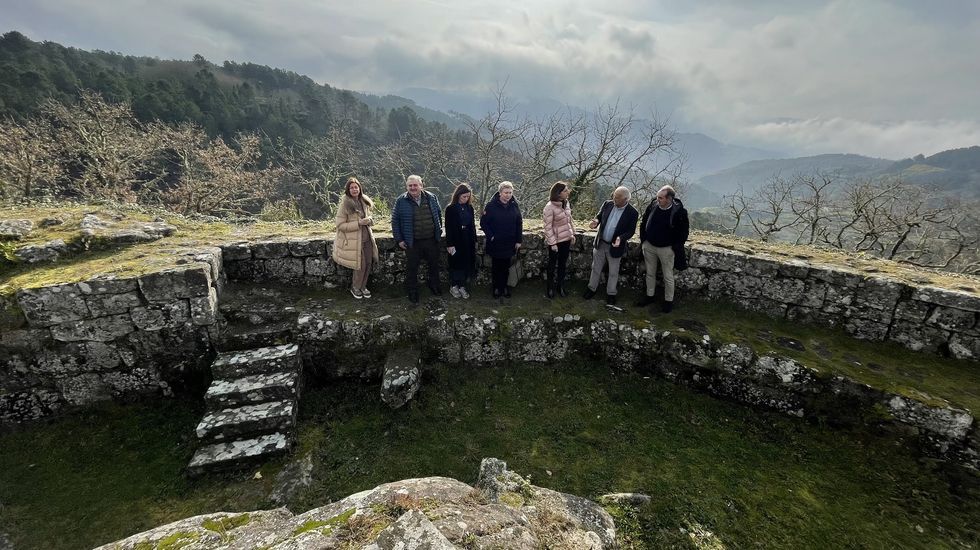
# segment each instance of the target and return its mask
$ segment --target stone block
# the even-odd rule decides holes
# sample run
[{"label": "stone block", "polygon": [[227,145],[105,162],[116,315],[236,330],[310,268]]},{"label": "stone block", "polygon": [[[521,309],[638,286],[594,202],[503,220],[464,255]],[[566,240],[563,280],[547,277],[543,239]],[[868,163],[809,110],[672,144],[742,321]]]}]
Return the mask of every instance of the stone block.
[{"label": "stone block", "polygon": [[108,388],[102,379],[100,375],[93,373],[87,373],[60,379],[57,384],[60,391],[66,402],[72,405],[85,405],[100,401],[108,400],[111,395]]},{"label": "stone block", "polygon": [[805,294],[805,283],[802,279],[788,278],[779,278],[773,277],[764,279],[763,278],[760,290],[762,296],[776,302],[797,304],[803,301]]},{"label": "stone block", "polygon": [[147,368],[135,368],[130,372],[108,372],[101,375],[103,383],[109,392],[115,396],[126,396],[137,394],[155,393],[161,390],[169,394],[169,387],[161,381],[159,373],[155,369]]},{"label": "stone block", "polygon": [[251,248],[249,242],[240,242],[223,245],[221,248],[222,257],[224,262],[244,261],[253,259]]},{"label": "stone block", "polygon": [[78,283],[78,287],[86,296],[116,294],[122,294],[139,290],[138,282],[136,278],[125,278],[121,279],[111,278],[97,278]]},{"label": "stone block", "polygon": [[919,324],[923,323],[930,312],[931,304],[915,300],[904,300],[897,304],[893,314],[894,319],[908,321]]},{"label": "stone block", "polygon": [[34,223],[28,219],[4,219],[0,221],[0,240],[19,240],[28,235],[32,231]]},{"label": "stone block", "polygon": [[946,331],[936,328],[924,326],[919,322],[915,322],[896,319],[889,329],[888,340],[899,343],[911,350],[916,351],[936,352],[944,346],[950,338],[950,334]]},{"label": "stone block", "polygon": [[265,271],[266,279],[274,281],[289,282],[298,282],[303,279],[304,271],[304,261],[302,258],[284,257],[283,258],[269,259],[265,260]]},{"label": "stone block", "polygon": [[779,272],[780,262],[773,258],[768,256],[746,256],[743,269],[745,274],[756,277],[769,278],[775,277]]},{"label": "stone block", "polygon": [[692,267],[707,269],[715,271],[732,272],[743,272],[746,260],[746,255],[742,253],[718,247],[707,245],[700,245],[696,247],[692,247],[692,253],[689,262]]},{"label": "stone block", "polygon": [[42,327],[90,318],[91,314],[89,310],[83,294],[76,283],[58,285],[20,290],[17,294],[17,302],[29,324],[34,327]]},{"label": "stone block", "polygon": [[940,305],[936,307],[930,316],[926,320],[926,325],[937,327],[946,330],[958,332],[965,332],[973,329],[976,324],[977,313],[973,311],[967,311]]},{"label": "stone block", "polygon": [[224,263],[224,273],[229,280],[236,281],[245,281],[256,282],[265,280],[264,262],[261,260],[238,260],[232,261],[226,259]]},{"label": "stone block", "polygon": [[86,302],[92,315],[98,317],[109,315],[124,313],[128,311],[132,308],[142,306],[142,301],[141,296],[138,292],[134,291],[120,294],[104,294],[94,295],[86,297]]},{"label": "stone block", "polygon": [[55,340],[66,342],[93,341],[108,342],[133,332],[136,328],[129,314],[115,315],[80,321],[59,324],[51,327],[52,335]]},{"label": "stone block", "polygon": [[86,342],[81,344],[82,352],[82,356],[85,361],[85,370],[90,371],[105,371],[119,368],[123,362],[117,346],[108,344],[101,342]]},{"label": "stone block", "polygon": [[420,352],[417,348],[399,348],[390,352],[386,359],[382,378],[381,393],[381,399],[392,409],[400,408],[413,398],[421,385]]},{"label": "stone block", "polygon": [[959,359],[975,360],[980,358],[980,337],[957,333],[950,336],[948,342],[948,347],[951,355]]},{"label": "stone block", "polygon": [[267,241],[255,242],[251,244],[252,253],[254,258],[259,259],[272,259],[285,258],[290,255],[288,242],[283,240],[277,241]]},{"label": "stone block", "polygon": [[967,411],[961,410],[946,406],[931,406],[907,397],[892,394],[884,403],[887,409],[897,420],[916,427],[927,432],[938,435],[948,440],[961,441],[965,439],[972,426],[974,419]]},{"label": "stone block", "polygon": [[80,353],[76,353],[78,348],[67,347],[56,350],[52,349],[45,350],[39,353],[34,357],[34,361],[30,368],[30,371],[37,374],[51,376],[59,378],[77,374],[83,371],[79,364]]},{"label": "stone block", "polygon": [[55,262],[68,252],[68,247],[63,239],[55,239],[39,245],[29,245],[16,248],[13,255],[20,261],[29,264],[51,262]]},{"label": "stone block", "polygon": [[679,273],[675,273],[675,288],[690,291],[699,291],[704,289],[708,284],[708,278],[702,269],[690,267]]},{"label": "stone block", "polygon": [[297,257],[324,257],[326,253],[326,239],[311,238],[309,239],[297,239],[288,241],[288,249],[291,255]]},{"label": "stone block", "polygon": [[861,339],[876,341],[884,340],[888,334],[889,330],[889,325],[884,323],[880,323],[870,319],[854,318],[850,318],[845,321],[844,326],[845,331],[856,338]]},{"label": "stone block", "polygon": [[808,277],[817,280],[823,281],[835,286],[842,287],[855,288],[861,283],[864,278],[861,274],[847,270],[839,266],[820,264],[811,264]]},{"label": "stone block", "polygon": [[892,311],[903,294],[909,287],[901,282],[882,277],[869,277],[862,281],[856,289],[854,304],[870,307],[875,309]]},{"label": "stone block", "polygon": [[913,291],[913,298],[920,301],[968,311],[980,312],[980,295],[975,293],[958,290],[946,289],[926,286],[928,287],[921,287]]},{"label": "stone block", "polygon": [[188,321],[190,317],[190,310],[188,302],[183,300],[179,300],[166,304],[152,304],[148,306],[133,308],[130,313],[133,323],[141,331],[154,331],[169,327],[179,327]]},{"label": "stone block", "polygon": [[184,299],[197,296],[207,296],[212,286],[211,270],[209,265],[196,264],[187,267],[151,273],[141,276],[138,280],[139,287],[147,301],[151,303],[169,303],[179,299]]},{"label": "stone block", "polygon": [[801,260],[789,259],[783,259],[778,267],[778,276],[803,279],[809,278],[810,264]]},{"label": "stone block", "polygon": [[207,296],[192,297],[188,300],[189,310],[189,315],[193,323],[197,325],[211,325],[215,323],[217,314],[218,298],[216,289],[211,287]]}]

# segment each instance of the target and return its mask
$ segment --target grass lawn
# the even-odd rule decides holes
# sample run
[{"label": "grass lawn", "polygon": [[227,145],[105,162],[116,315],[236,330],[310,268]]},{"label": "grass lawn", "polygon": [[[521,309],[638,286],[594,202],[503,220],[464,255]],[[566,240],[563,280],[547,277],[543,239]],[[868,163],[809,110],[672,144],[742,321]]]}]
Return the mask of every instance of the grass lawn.
[{"label": "grass lawn", "polygon": [[[428,372],[419,396],[404,410],[391,411],[381,404],[376,385],[350,381],[308,390],[301,405],[299,453],[312,452],[314,484],[290,503],[291,510],[303,511],[387,481],[438,474],[474,483],[480,458],[495,455],[536,484],[593,498],[608,492],[639,491],[654,497],[651,506],[619,513],[628,547],[649,548],[721,544],[728,548],[760,547],[967,548],[980,544],[976,518],[980,517],[980,477],[974,472],[917,459],[911,450],[890,436],[830,428],[717,400],[665,382],[598,366],[565,364],[548,366],[440,367]],[[9,533],[16,548],[90,548],[181,517],[216,511],[246,511],[269,506],[265,499],[281,461],[264,465],[261,479],[254,479],[255,470],[187,481],[180,473],[194,449],[192,430],[202,413],[202,404],[176,399],[129,405],[108,405],[0,435],[0,531]]]}]

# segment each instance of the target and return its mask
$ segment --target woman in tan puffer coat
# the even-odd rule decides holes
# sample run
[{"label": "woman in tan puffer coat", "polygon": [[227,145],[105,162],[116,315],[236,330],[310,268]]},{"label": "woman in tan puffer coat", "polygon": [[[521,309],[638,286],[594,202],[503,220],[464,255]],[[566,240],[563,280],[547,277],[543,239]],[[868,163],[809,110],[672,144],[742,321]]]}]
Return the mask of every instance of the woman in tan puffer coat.
[{"label": "woman in tan puffer coat", "polygon": [[548,254],[547,275],[548,281],[547,298],[554,298],[556,293],[563,297],[567,295],[564,286],[567,262],[571,244],[575,242],[575,237],[571,211],[568,200],[572,188],[567,182],[559,181],[554,184],[551,189],[549,202],[545,206],[543,212],[543,223],[546,247],[548,245]]},{"label": "woman in tan puffer coat", "polygon": [[361,184],[354,176],[347,180],[344,194],[337,207],[336,222],[337,232],[333,247],[333,258],[336,264],[353,269],[351,293],[356,299],[371,297],[371,292],[365,287],[373,264],[378,261],[378,249],[371,228],[373,221],[371,214],[373,203],[369,197],[364,194]]}]

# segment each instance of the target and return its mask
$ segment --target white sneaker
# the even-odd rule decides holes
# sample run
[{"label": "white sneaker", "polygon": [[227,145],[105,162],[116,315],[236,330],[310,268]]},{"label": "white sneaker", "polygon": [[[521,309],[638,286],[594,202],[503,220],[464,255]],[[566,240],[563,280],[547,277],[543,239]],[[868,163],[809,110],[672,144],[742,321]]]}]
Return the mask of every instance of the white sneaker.
[{"label": "white sneaker", "polygon": [[371,298],[371,292],[366,288],[364,288],[361,292],[362,296],[365,298]]},{"label": "white sneaker", "polygon": [[450,293],[452,297],[457,298],[461,298],[462,296],[460,292],[459,287],[455,286],[451,286],[450,289]]},{"label": "white sneaker", "polygon": [[358,289],[351,288],[350,291],[354,298],[356,299],[360,299],[363,297],[360,291],[356,290]]},{"label": "white sneaker", "polygon": [[459,287],[459,291],[460,295],[463,299],[469,299],[470,295],[465,288],[466,287]]}]

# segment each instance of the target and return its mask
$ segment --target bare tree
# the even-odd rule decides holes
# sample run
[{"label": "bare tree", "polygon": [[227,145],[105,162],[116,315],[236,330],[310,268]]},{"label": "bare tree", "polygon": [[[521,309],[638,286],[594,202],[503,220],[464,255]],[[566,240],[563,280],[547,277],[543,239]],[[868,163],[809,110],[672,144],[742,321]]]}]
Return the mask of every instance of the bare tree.
[{"label": "bare tree", "polygon": [[185,214],[195,213],[208,214],[246,214],[267,200],[284,175],[284,170],[276,167],[263,168],[259,167],[261,156],[261,139],[256,134],[239,134],[231,146],[221,138],[209,139],[202,129],[194,125],[185,124],[170,130],[167,141],[176,161],[170,172],[176,176],[176,182],[160,194],[162,201],[172,209]]},{"label": "bare tree", "polygon": [[477,120],[469,119],[466,123],[473,140],[472,151],[472,160],[475,166],[471,181],[476,187],[475,191],[480,206],[486,203],[493,193],[507,168],[513,168],[512,163],[507,162],[515,155],[514,151],[525,134],[531,127],[531,123],[517,115],[513,105],[504,93],[505,85],[501,85],[494,91],[495,107],[482,118]]},{"label": "bare tree", "polygon": [[50,125],[43,119],[32,118],[21,123],[8,118],[0,127],[0,198],[17,196],[29,198],[36,194],[50,192],[60,173],[60,160],[56,154]]},{"label": "bare tree", "polygon": [[135,117],[129,105],[124,103],[113,104],[105,101],[98,94],[82,91],[78,104],[71,106],[49,100],[42,105],[42,113],[53,129],[53,139],[59,155],[69,166],[72,186],[81,195],[89,198],[119,200],[131,202],[136,200],[139,189],[144,186],[153,186],[162,176],[157,169],[164,151],[165,132],[162,124],[142,124]]},{"label": "bare tree", "polygon": [[309,138],[289,147],[279,143],[279,155],[286,171],[291,178],[301,183],[318,203],[329,210],[335,206],[343,189],[343,180],[356,174],[361,165],[358,148],[350,121],[342,121],[330,129],[325,136]]}]

